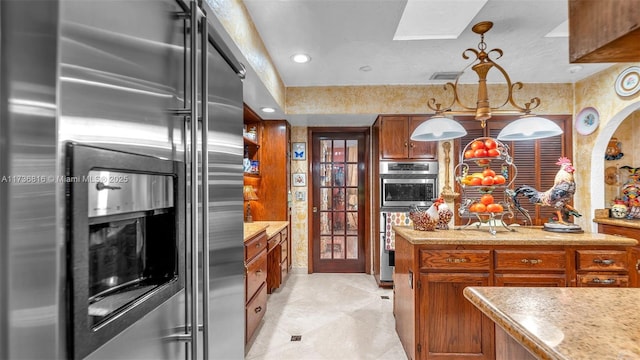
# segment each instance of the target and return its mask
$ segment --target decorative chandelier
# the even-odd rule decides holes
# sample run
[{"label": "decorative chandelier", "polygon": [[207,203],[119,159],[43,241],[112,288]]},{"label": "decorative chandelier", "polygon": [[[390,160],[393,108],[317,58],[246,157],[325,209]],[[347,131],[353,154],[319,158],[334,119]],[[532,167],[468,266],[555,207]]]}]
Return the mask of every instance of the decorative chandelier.
[{"label": "decorative chandelier", "polygon": [[[466,135],[466,131],[462,130],[462,126],[454,120],[445,117],[445,115],[472,115],[481,122],[482,129],[486,126],[486,121],[495,114],[506,115],[522,115],[521,119],[507,125],[499,135],[498,139],[513,141],[535,139],[563,134],[561,128],[550,120],[532,115],[531,111],[537,108],[541,102],[539,98],[535,97],[522,105],[517,104],[513,98],[513,92],[524,87],[521,82],[512,83],[508,73],[490,57],[490,53],[497,53],[499,58],[503,56],[503,51],[498,48],[486,51],[487,47],[484,41],[484,34],[492,28],[493,22],[486,21],[475,24],[471,31],[480,35],[481,39],[478,45],[478,49],[469,48],[464,51],[462,56],[465,60],[471,57],[466,53],[473,53],[477,57],[464,70],[470,67],[478,76],[478,90],[476,107],[468,106],[462,103],[458,91],[458,77],[454,83],[448,82],[443,88],[453,90],[453,100],[445,106],[434,98],[429,99],[426,106],[435,111],[434,117],[416,128],[411,138],[415,140],[431,141],[452,139]],[[489,100],[487,86],[487,74],[492,68],[496,68],[502,75],[506,81],[506,86],[508,90],[506,99],[498,106],[492,107]],[[501,109],[508,104],[512,105],[513,109]],[[456,103],[462,110],[452,110]],[[458,130],[441,131],[443,128],[454,129]],[[519,125],[513,129],[512,124]],[[523,122],[528,126],[522,127]]]}]

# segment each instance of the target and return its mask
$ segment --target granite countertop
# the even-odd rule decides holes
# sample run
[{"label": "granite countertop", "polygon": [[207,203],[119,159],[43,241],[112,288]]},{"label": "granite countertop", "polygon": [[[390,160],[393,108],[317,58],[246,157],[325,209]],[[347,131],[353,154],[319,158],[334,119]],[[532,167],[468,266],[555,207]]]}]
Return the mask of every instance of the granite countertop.
[{"label": "granite countertop", "polygon": [[640,229],[640,219],[634,219],[630,220],[626,219],[606,218],[603,218],[597,217],[593,219],[593,222],[618,226],[631,228],[635,228]]},{"label": "granite countertop", "polygon": [[496,235],[490,235],[488,228],[482,227],[478,228],[472,227],[462,230],[447,230],[421,231],[415,230],[411,227],[399,226],[393,226],[393,230],[414,245],[500,245],[599,245],[632,246],[637,244],[636,240],[619,236],[595,233],[561,233],[545,231],[540,228],[532,227],[512,227],[517,230],[512,232],[502,227],[496,228]]},{"label": "granite countertop", "polygon": [[244,223],[244,240],[246,241],[260,232],[266,229],[267,234],[267,238],[269,238],[276,234],[288,226],[289,222],[287,221],[255,221],[250,223]]},{"label": "granite countertop", "polygon": [[585,360],[623,360],[640,359],[640,288],[582,288],[468,287],[464,289],[465,297],[539,359]]}]

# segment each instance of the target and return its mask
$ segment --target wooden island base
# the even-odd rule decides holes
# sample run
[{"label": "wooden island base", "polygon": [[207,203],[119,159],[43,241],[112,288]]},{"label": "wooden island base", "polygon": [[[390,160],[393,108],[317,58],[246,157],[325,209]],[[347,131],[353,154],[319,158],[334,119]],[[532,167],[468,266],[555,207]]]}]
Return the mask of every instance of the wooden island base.
[{"label": "wooden island base", "polygon": [[409,228],[396,226],[396,252],[394,280],[394,314],[396,318],[396,329],[408,357],[413,360],[454,359],[496,359],[498,352],[518,350],[497,348],[496,339],[502,336],[490,319],[465,298],[463,292],[466,287],[484,287],[489,286],[510,287],[514,286],[527,287],[629,287],[630,248],[637,243],[634,239],[602,234],[558,234],[531,228],[518,228],[516,232],[502,231],[493,236],[485,229],[436,231],[432,232],[415,231]]}]

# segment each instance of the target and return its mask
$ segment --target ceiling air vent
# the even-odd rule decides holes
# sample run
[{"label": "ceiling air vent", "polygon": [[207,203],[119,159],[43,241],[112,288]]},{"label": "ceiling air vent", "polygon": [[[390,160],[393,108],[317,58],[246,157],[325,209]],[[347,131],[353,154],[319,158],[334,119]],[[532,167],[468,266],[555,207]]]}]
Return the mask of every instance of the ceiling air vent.
[{"label": "ceiling air vent", "polygon": [[433,73],[429,79],[429,80],[450,81],[454,81],[463,73],[461,72],[435,72],[437,73]]}]

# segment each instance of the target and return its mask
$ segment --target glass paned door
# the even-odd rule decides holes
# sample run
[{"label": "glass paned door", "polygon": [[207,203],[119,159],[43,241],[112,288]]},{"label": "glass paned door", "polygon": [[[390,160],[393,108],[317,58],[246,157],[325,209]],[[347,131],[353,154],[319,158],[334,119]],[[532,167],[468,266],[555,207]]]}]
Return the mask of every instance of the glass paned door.
[{"label": "glass paned door", "polygon": [[362,134],[358,133],[351,137],[342,133],[328,134],[314,138],[314,162],[314,185],[314,190],[318,195],[318,206],[314,218],[318,220],[317,229],[314,233],[314,271],[327,272],[364,272],[363,226],[362,222],[364,218],[361,212],[364,199],[364,169],[363,165],[365,143]]}]

